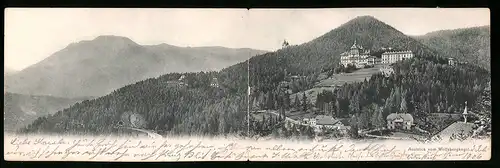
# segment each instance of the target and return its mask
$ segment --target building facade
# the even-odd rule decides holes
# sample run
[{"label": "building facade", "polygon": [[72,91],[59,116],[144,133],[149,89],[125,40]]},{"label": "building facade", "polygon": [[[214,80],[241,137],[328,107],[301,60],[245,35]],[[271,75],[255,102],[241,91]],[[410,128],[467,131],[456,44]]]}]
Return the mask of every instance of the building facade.
[{"label": "building facade", "polygon": [[317,128],[322,128],[333,129],[338,128],[341,124],[342,123],[338,120],[337,120],[331,116],[321,115],[319,115],[315,117],[315,124]]},{"label": "building facade", "polygon": [[368,64],[367,59],[370,55],[370,50],[366,50],[361,46],[356,43],[356,41],[353,42],[355,43],[351,46],[350,50],[345,52],[341,53],[341,59],[340,63],[345,66],[349,65],[349,64],[357,66],[360,66]]},{"label": "building facade", "polygon": [[217,78],[214,77],[211,82],[210,85],[212,87],[217,87],[215,88],[219,87],[219,83]]},{"label": "building facade", "polygon": [[454,66],[456,62],[454,58],[448,58],[448,63],[450,66]]},{"label": "building facade", "polygon": [[372,65],[379,64],[381,63],[381,59],[375,56],[369,56],[368,58],[367,56],[367,61],[366,61],[368,65]]},{"label": "building facade", "polygon": [[398,61],[409,59],[414,57],[414,55],[412,51],[406,50],[408,51],[396,51],[386,52],[382,54],[382,63],[385,64],[389,64],[394,63]]},{"label": "building facade", "polygon": [[375,56],[371,56],[370,50],[365,49],[360,45],[358,45],[355,40],[354,43],[349,50],[344,52],[340,54],[341,58],[340,63],[345,67],[349,65],[353,65],[357,67],[357,68],[361,68],[367,65],[374,65],[382,63],[383,64],[389,64],[394,63],[398,61],[409,59],[414,57],[413,52],[409,50],[403,51],[394,51],[384,52],[381,56],[381,58]]},{"label": "building facade", "polygon": [[412,115],[407,113],[392,113],[388,115],[386,119],[387,119],[387,125],[388,129],[401,129],[410,130],[412,126],[414,121]]}]

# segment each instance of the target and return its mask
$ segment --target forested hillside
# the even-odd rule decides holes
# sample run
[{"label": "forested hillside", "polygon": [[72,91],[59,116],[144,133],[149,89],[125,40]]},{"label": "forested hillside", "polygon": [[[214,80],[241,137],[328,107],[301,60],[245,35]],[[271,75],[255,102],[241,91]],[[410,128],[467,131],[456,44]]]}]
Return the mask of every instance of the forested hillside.
[{"label": "forested hillside", "polygon": [[253,92],[250,100],[258,99],[262,95],[272,94],[276,97],[280,96],[279,90],[275,89],[281,81],[290,80],[290,76],[304,76],[294,82],[295,91],[300,90],[305,90],[311,88],[317,80],[320,73],[331,71],[339,65],[340,58],[340,54],[350,48],[355,41],[366,49],[370,49],[374,52],[381,50],[382,47],[403,50],[412,50],[415,54],[415,56],[432,60],[439,60],[446,63],[446,60],[435,57],[435,52],[412,38],[407,36],[390,26],[370,16],[362,16],[354,19],[311,41],[301,45],[290,46],[277,51],[268,53],[255,57],[250,60],[250,84]]},{"label": "forested hillside", "polygon": [[466,65],[450,66],[426,60],[418,59],[412,59],[394,65],[394,74],[388,77],[386,77],[380,74],[372,76],[370,80],[363,82],[345,85],[333,92],[326,91],[318,95],[316,106],[324,113],[338,117],[349,117],[356,116],[360,128],[366,129],[375,127],[377,123],[373,120],[382,112],[383,122],[388,114],[397,112],[401,113],[406,112],[412,114],[418,127],[432,132],[441,131],[442,127],[454,122],[451,117],[443,119],[449,121],[436,121],[431,119],[434,114],[461,114],[467,100],[469,110],[477,112],[484,111],[492,111],[480,105],[483,98],[483,93],[489,86],[489,79],[491,74],[487,71],[474,65]]},{"label": "forested hillside", "polygon": [[[146,119],[142,129],[154,130],[162,134],[203,135],[216,135],[230,133],[240,133],[245,130],[246,104],[246,85],[242,85],[246,80],[246,76],[239,76],[245,72],[241,69],[234,68],[224,70],[220,73],[214,72],[186,73],[182,74],[176,73],[165,75],[158,78],[145,80],[119,89],[108,95],[99,98],[78,103],[53,115],[39,118],[20,132],[29,133],[70,133],[93,134],[109,134],[115,132],[119,122],[128,122],[121,119],[125,113],[135,113]],[[188,86],[172,85],[168,83],[171,81],[177,81],[181,75],[185,75],[185,82]],[[213,77],[217,77],[221,87],[210,87],[210,82]]]},{"label": "forested hillside", "polygon": [[472,63],[490,70],[491,51],[490,42],[491,35],[490,26],[482,26],[480,27],[464,28],[460,29],[448,30],[443,30],[429,33],[425,35],[415,37],[416,39],[438,52],[441,56],[446,57],[456,58],[460,61],[466,61]]},{"label": "forested hillside", "polygon": [[[333,91],[325,91],[317,95],[317,101],[313,104],[303,97],[290,100],[288,94],[278,89],[274,92],[260,95],[252,101],[251,107],[255,109],[264,109],[277,110],[282,117],[285,112],[293,109],[309,113],[330,115],[336,118],[350,118],[350,125],[352,129],[350,135],[356,137],[358,129],[374,129],[386,126],[385,118],[391,113],[409,113],[413,115],[416,126],[433,134],[440,131],[457,120],[463,120],[461,116],[467,100],[469,111],[486,116],[491,116],[490,73],[484,69],[472,64],[466,64],[454,66],[447,65],[446,61],[439,59],[434,60],[430,59],[415,58],[394,64],[394,73],[387,77],[381,74],[374,75],[367,81],[341,85]],[[304,130],[296,132],[294,127],[286,130],[282,123],[283,119],[278,116],[265,116],[257,120],[253,119],[251,128],[253,132],[263,136],[271,136],[288,137],[292,135],[305,136],[312,136],[311,130],[299,126],[295,128]],[[334,132],[333,136],[340,136]]]}]

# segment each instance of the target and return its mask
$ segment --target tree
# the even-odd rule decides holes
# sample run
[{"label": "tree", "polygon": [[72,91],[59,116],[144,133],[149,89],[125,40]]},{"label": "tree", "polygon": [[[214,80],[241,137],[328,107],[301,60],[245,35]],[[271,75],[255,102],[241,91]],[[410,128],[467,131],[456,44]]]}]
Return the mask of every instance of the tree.
[{"label": "tree", "polygon": [[259,92],[258,97],[256,102],[258,106],[259,109],[263,109],[264,107],[264,105],[265,97],[263,93]]},{"label": "tree", "polygon": [[358,136],[358,118],[356,114],[352,114],[354,115],[351,115],[351,117],[349,121],[350,125],[350,127],[351,127],[349,131],[350,131],[350,136],[353,138],[358,138],[359,134]]},{"label": "tree", "polygon": [[293,107],[297,108],[296,109],[300,107],[300,102],[299,95],[297,94],[295,94],[295,98],[293,100]]},{"label": "tree", "polygon": [[266,108],[269,109],[274,109],[275,102],[274,99],[275,99],[274,94],[271,93],[273,92],[269,92],[267,93],[267,97]]},{"label": "tree", "polygon": [[355,94],[356,95],[352,98],[350,100],[349,106],[350,114],[358,113],[360,111],[359,100],[359,95]]},{"label": "tree", "polygon": [[371,123],[370,120],[371,116],[370,113],[362,112],[361,111],[358,115],[358,128],[365,129],[371,128],[370,127]]},{"label": "tree", "polygon": [[282,105],[278,105],[280,104],[279,101],[280,101],[276,96],[273,104],[273,109],[279,109],[283,108]]},{"label": "tree", "polygon": [[284,103],[285,110],[289,110],[290,108],[290,103],[291,105],[290,100],[290,93],[289,95],[288,91],[285,91],[283,99],[283,105]]},{"label": "tree", "polygon": [[335,108],[337,117],[339,117],[341,113],[341,110],[339,100],[337,99],[335,103]]},{"label": "tree", "polygon": [[[267,126],[266,125],[266,123],[268,123],[267,119],[268,120],[265,116],[265,112],[262,116],[262,123],[264,130]],[[271,118],[272,120],[272,117]]]},{"label": "tree", "polygon": [[302,101],[302,105],[303,111],[307,111],[309,107],[309,103],[305,92],[303,92]]},{"label": "tree", "polygon": [[313,139],[311,138],[314,138],[315,134],[314,130],[310,127],[305,127],[306,131],[305,129],[305,133],[309,138]]},{"label": "tree", "polygon": [[407,113],[408,111],[406,100],[403,96],[400,107],[400,111],[403,113]]},{"label": "tree", "polygon": [[373,103],[368,107],[370,108],[367,108],[370,113],[371,111],[371,115],[372,114],[370,119],[371,123],[372,126],[375,127],[377,126],[377,124],[379,121],[377,117],[379,112],[382,113],[382,107],[378,107],[378,105],[374,103]]},{"label": "tree", "polygon": [[375,112],[373,118],[374,118],[374,122],[373,124],[375,128],[379,129],[380,133],[381,136],[382,132],[382,128],[385,126],[385,122],[382,111],[383,109],[381,108],[377,108]]},{"label": "tree", "polygon": [[[405,98],[402,95],[401,89],[400,87],[396,87],[394,92],[394,96],[393,99],[394,97],[393,104],[396,105],[392,108],[395,108],[392,110],[400,110],[401,109],[400,106],[402,104],[398,104],[403,101],[401,100]],[[406,106],[406,101],[405,104]],[[399,109],[398,108],[399,106]]]},{"label": "tree", "polygon": [[332,117],[337,117],[333,103],[334,102],[330,102],[327,104],[329,108],[328,110],[330,111],[328,111]]},{"label": "tree", "polygon": [[281,117],[280,120],[281,121],[285,120],[286,116],[285,110],[282,108],[280,110]]},{"label": "tree", "polygon": [[352,65],[353,64],[348,64],[346,68],[344,70],[345,73],[350,73],[356,70],[357,70],[356,66]]}]

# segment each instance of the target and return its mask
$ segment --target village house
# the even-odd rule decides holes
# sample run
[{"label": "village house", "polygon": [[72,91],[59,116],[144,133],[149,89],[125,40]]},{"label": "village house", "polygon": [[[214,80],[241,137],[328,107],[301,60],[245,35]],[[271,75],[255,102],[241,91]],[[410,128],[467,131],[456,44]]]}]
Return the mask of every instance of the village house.
[{"label": "village house", "polygon": [[392,130],[397,129],[399,129],[410,130],[413,124],[414,120],[411,114],[405,113],[392,113],[388,115],[386,119],[387,119],[387,128]]},{"label": "village house", "polygon": [[453,66],[457,63],[456,62],[454,58],[448,58],[448,65]]},{"label": "village house", "polygon": [[339,126],[343,126],[341,122],[331,116],[321,115],[319,115],[314,118],[309,119],[307,118],[303,119],[303,123],[306,124],[310,125],[318,129],[321,128],[337,129],[341,127]]},{"label": "village house", "polygon": [[467,102],[465,102],[465,105],[463,113],[462,112],[463,121],[458,121],[450,125],[435,135],[433,138],[440,139],[444,139],[444,140],[457,138],[459,136],[463,133],[467,133],[471,132],[473,136],[474,135],[477,135],[480,130],[485,128],[480,126],[478,128],[474,128],[478,125],[470,122],[467,122],[468,115],[471,115],[470,111],[468,111],[467,106]]},{"label": "village house", "polygon": [[185,78],[185,75],[183,75],[177,80],[171,80],[166,82],[167,86],[173,87],[177,87],[188,86],[188,84],[184,82]]},{"label": "village house", "polygon": [[280,88],[289,88],[290,82],[286,81],[281,81],[279,85]]},{"label": "village house", "polygon": [[340,133],[345,134],[349,133],[347,132],[352,128],[350,126],[340,125],[342,126],[338,126],[338,131],[339,129]]},{"label": "village house", "polygon": [[307,124],[311,125],[310,121],[312,121],[308,118],[303,118],[302,122],[303,124]]},{"label": "village house", "polygon": [[302,78],[304,78],[304,76],[292,75],[294,76],[290,76],[291,82],[297,81]]},{"label": "village house", "polygon": [[341,124],[342,123],[338,120],[333,118],[332,116],[319,115],[315,117],[316,121],[316,125],[319,127],[322,127],[332,129],[338,128]]},{"label": "village house", "polygon": [[219,84],[217,78],[214,77],[211,82],[210,85],[212,87],[219,87]]},{"label": "village house", "polygon": [[187,86],[188,84],[184,82],[185,78],[185,75],[183,75],[177,80],[179,81],[179,85],[183,86]]},{"label": "village house", "polygon": [[185,75],[183,75],[177,80],[182,81],[185,79]]},{"label": "village house", "polygon": [[381,47],[382,50],[392,50],[392,48],[390,47]]}]

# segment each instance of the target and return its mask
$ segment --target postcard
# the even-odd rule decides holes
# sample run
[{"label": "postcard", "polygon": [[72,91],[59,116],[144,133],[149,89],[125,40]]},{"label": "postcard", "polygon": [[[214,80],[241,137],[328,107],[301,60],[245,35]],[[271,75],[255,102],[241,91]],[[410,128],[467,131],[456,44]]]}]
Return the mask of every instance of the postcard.
[{"label": "postcard", "polygon": [[491,74],[490,21],[489,8],[343,8],[321,9],[227,9],[51,8],[7,8],[5,12],[4,95],[4,158],[8,161],[98,161],[121,162],[232,161],[393,161],[438,160],[489,160],[491,156]]}]

